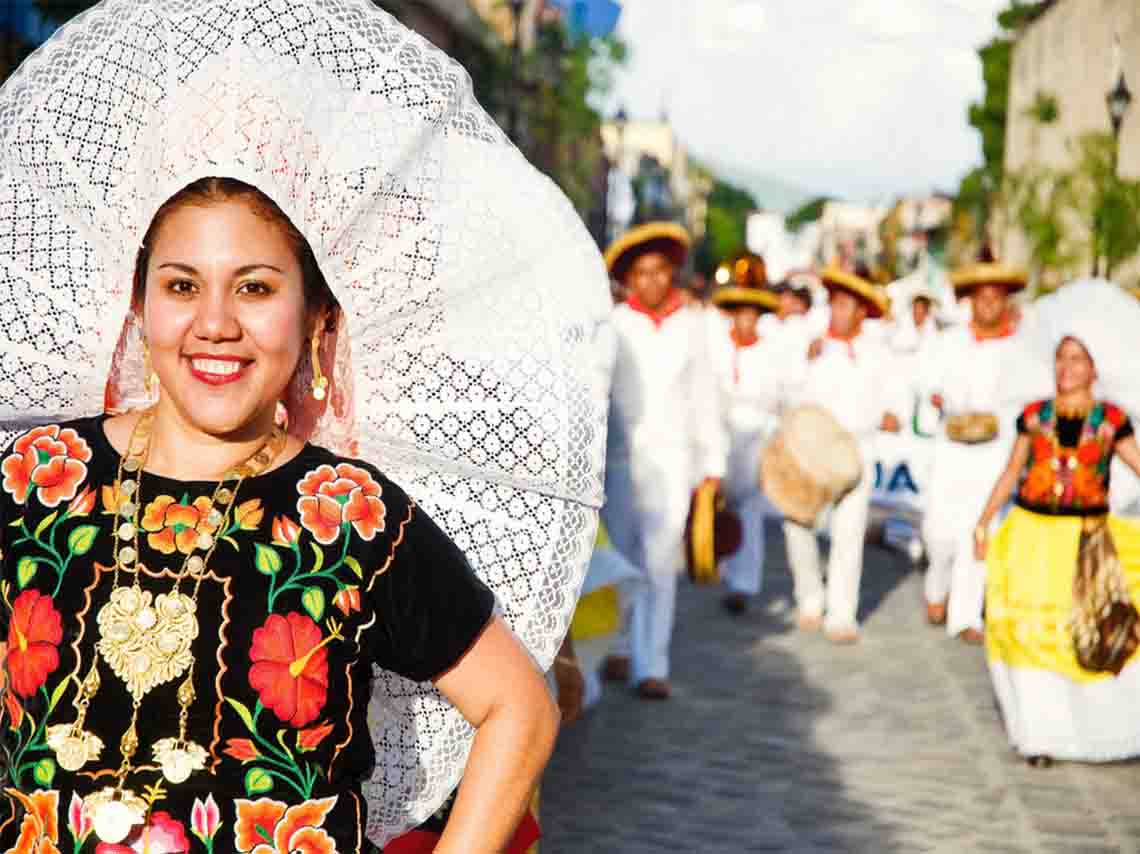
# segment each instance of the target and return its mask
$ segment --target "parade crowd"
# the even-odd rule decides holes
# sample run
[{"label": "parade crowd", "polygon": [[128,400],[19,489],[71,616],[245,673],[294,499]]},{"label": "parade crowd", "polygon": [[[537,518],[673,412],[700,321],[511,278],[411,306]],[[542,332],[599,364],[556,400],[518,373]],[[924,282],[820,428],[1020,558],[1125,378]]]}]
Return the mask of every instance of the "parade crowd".
[{"label": "parade crowd", "polygon": [[[690,245],[684,229],[669,223],[649,223],[635,228],[610,245],[605,257],[613,285],[615,334],[603,527],[561,667],[577,662],[585,675],[585,705],[598,701],[602,681],[627,682],[644,701],[670,698],[670,649],[678,584],[684,576],[723,584],[723,608],[733,618],[746,614],[763,585],[766,518],[780,518],[794,585],[796,630],[821,633],[837,647],[860,642],[859,594],[875,476],[876,443],[927,412],[933,421],[932,460],[922,498],[921,539],[926,553],[924,619],[961,643],[983,645],[1011,745],[1037,768],[1055,759],[1100,761],[1140,754],[1140,726],[1131,712],[1140,698],[1135,597],[1140,590],[1140,524],[1110,513],[1109,485],[1112,468],[1140,471],[1140,453],[1128,415],[1136,385],[1128,381],[1128,348],[1103,331],[1107,323],[1140,316],[1140,301],[1107,281],[1076,282],[1046,300],[1025,301],[1026,273],[998,262],[988,250],[949,277],[957,305],[941,305],[937,292],[921,287],[895,306],[865,266],[830,264],[809,287],[797,278],[770,284],[759,256],[741,256],[709,295],[676,284]],[[820,539],[831,543],[824,566]]]}]

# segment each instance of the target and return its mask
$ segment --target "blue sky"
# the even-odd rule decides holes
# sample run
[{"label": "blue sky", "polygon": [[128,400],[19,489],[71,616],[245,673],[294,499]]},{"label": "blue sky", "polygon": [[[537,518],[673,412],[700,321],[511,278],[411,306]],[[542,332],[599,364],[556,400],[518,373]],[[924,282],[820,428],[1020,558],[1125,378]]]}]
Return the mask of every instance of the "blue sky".
[{"label": "blue sky", "polygon": [[631,61],[619,76],[611,107],[623,103],[634,118],[656,118],[665,110],[689,149],[727,174],[769,176],[809,190],[858,199],[886,198],[906,192],[956,188],[959,177],[981,159],[978,136],[966,123],[966,107],[983,92],[976,48],[997,32],[996,13],[1008,0],[624,0],[619,32],[632,48]]}]

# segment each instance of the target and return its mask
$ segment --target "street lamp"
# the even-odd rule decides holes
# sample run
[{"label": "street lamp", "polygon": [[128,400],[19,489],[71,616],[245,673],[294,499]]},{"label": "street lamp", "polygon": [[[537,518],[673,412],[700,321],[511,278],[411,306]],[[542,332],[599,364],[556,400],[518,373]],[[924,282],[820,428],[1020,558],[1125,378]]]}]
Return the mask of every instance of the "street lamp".
[{"label": "street lamp", "polygon": [[522,91],[521,80],[521,53],[522,49],[521,40],[522,14],[527,0],[508,0],[508,4],[513,20],[513,38],[511,59],[513,96],[508,111],[508,135],[518,145],[520,129],[520,103]]},{"label": "street lamp", "polygon": [[1123,121],[1132,101],[1133,97],[1128,87],[1122,70],[1115,86],[1106,96],[1106,102],[1113,130],[1114,139],[1118,140]]},{"label": "street lamp", "polygon": [[[1123,70],[1121,70],[1115,86],[1106,94],[1105,98],[1113,133],[1112,161],[1111,166],[1111,180],[1115,181],[1117,176],[1119,155],[1119,139],[1124,119],[1130,107],[1133,97],[1128,87]],[[1094,252],[1093,266],[1094,276],[1098,271],[1100,264],[1099,252]],[[1105,261],[1105,276],[1111,276],[1111,262],[1106,256]]]}]

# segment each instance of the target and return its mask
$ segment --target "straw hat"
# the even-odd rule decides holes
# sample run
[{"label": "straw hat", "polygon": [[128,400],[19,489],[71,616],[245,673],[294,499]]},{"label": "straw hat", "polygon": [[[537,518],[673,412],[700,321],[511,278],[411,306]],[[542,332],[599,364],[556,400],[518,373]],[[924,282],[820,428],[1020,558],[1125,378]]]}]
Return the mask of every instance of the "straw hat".
[{"label": "straw hat", "polygon": [[988,246],[983,248],[976,262],[966,265],[950,274],[950,279],[956,297],[961,297],[971,289],[984,285],[1005,286],[1010,294],[1024,289],[1028,282],[1027,272],[1023,269],[999,263]]},{"label": "straw hat", "polygon": [[731,285],[718,288],[714,293],[711,300],[714,305],[724,308],[733,308],[743,306],[754,306],[763,311],[776,311],[779,306],[779,297],[769,289],[756,287],[746,287]]},{"label": "straw hat", "polygon": [[637,257],[649,251],[659,251],[667,255],[678,268],[686,262],[691,242],[691,238],[686,229],[679,224],[667,222],[651,222],[633,228],[614,241],[607,249],[604,256],[607,269],[613,279],[622,280]]},{"label": "straw hat", "polygon": [[829,290],[840,289],[851,293],[862,300],[868,308],[868,316],[872,318],[882,318],[890,309],[890,300],[882,288],[860,275],[843,269],[833,263],[820,274],[823,286]]}]

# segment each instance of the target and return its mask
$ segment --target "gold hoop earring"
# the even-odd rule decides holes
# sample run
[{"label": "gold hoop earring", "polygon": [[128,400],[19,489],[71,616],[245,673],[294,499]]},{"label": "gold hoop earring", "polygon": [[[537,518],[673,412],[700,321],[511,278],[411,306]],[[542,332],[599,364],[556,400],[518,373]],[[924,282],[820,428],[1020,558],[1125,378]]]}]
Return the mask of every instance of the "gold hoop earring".
[{"label": "gold hoop earring", "polygon": [[319,333],[314,332],[311,339],[311,357],[313,369],[312,390],[311,389],[312,397],[318,401],[323,401],[327,394],[328,378],[324,376],[321,369],[319,353],[320,339]]}]

